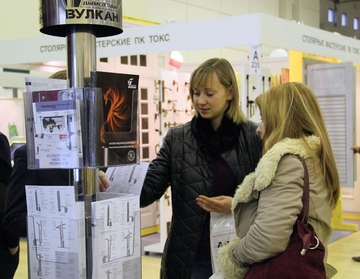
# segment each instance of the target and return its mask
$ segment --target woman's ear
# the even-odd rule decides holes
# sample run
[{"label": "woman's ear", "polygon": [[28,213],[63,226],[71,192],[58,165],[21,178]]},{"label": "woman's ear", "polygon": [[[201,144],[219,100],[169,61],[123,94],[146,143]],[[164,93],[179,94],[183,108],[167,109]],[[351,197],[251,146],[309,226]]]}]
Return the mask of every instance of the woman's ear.
[{"label": "woman's ear", "polygon": [[234,96],[234,94],[233,85],[231,85],[228,90],[229,90],[228,93],[227,100],[232,100]]}]

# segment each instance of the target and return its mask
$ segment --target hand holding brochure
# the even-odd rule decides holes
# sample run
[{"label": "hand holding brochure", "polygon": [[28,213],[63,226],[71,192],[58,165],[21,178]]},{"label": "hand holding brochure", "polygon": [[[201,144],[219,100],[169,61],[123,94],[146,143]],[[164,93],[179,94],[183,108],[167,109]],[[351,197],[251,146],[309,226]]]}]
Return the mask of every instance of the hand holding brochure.
[{"label": "hand holding brochure", "polygon": [[142,187],[144,182],[147,171],[149,164],[148,162],[141,162],[138,164],[128,165],[113,167],[109,167],[106,172],[110,185],[107,192],[114,193],[119,193],[132,194],[140,196]]}]

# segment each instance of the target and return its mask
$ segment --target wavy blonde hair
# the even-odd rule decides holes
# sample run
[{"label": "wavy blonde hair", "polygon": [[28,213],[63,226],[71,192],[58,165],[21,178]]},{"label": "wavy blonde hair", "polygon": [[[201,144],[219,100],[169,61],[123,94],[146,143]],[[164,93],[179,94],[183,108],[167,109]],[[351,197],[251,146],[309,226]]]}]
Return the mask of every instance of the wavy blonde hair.
[{"label": "wavy blonde hair", "polygon": [[[211,58],[204,62],[196,69],[191,73],[189,88],[190,86],[190,92],[189,92],[192,103],[193,103],[194,87],[198,87],[205,86],[207,82],[209,77],[215,72],[217,75],[221,84],[227,88],[232,87],[233,91],[233,99],[228,101],[228,109],[226,113],[229,118],[233,120],[234,123],[238,124],[246,122],[246,117],[242,111],[240,107],[240,95],[235,73],[232,66],[228,60],[219,58]],[[195,115],[198,116],[198,112],[195,112]]]},{"label": "wavy blonde hair", "polygon": [[[331,206],[335,206],[340,196],[340,185],[339,176],[324,119],[319,105],[315,95],[309,87],[302,83],[294,82],[289,82],[273,87],[268,91],[258,96],[255,100],[255,104],[259,107],[265,129],[263,137],[263,153],[265,153],[276,143],[286,138],[290,138],[303,139],[309,153],[314,159],[316,164],[324,177],[328,195],[328,201]],[[315,151],[310,148],[305,139],[308,135],[314,135],[320,138],[321,145],[319,154],[315,154]]]}]

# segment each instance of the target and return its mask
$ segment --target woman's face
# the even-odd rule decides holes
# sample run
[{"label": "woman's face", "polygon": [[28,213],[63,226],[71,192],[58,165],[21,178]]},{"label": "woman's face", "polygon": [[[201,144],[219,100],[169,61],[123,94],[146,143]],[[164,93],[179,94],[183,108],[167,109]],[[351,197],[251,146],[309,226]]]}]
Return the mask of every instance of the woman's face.
[{"label": "woman's face", "polygon": [[256,130],[256,133],[260,135],[261,139],[263,140],[265,132],[265,126],[263,121],[261,119],[261,122],[258,126]]},{"label": "woman's face", "polygon": [[228,101],[233,100],[233,95],[232,86],[228,88],[221,84],[218,77],[214,71],[208,78],[206,83],[204,87],[199,86],[193,88],[193,101],[196,111],[200,114],[202,118],[210,120],[215,131],[219,126],[224,113],[228,106]]}]

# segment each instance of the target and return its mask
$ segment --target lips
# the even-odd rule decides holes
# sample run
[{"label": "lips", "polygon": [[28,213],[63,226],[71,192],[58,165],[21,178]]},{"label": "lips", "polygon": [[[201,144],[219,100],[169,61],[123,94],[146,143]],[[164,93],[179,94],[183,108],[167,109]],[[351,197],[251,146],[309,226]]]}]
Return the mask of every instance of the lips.
[{"label": "lips", "polygon": [[209,110],[210,109],[200,108],[199,107],[199,112],[202,113],[207,113]]}]

